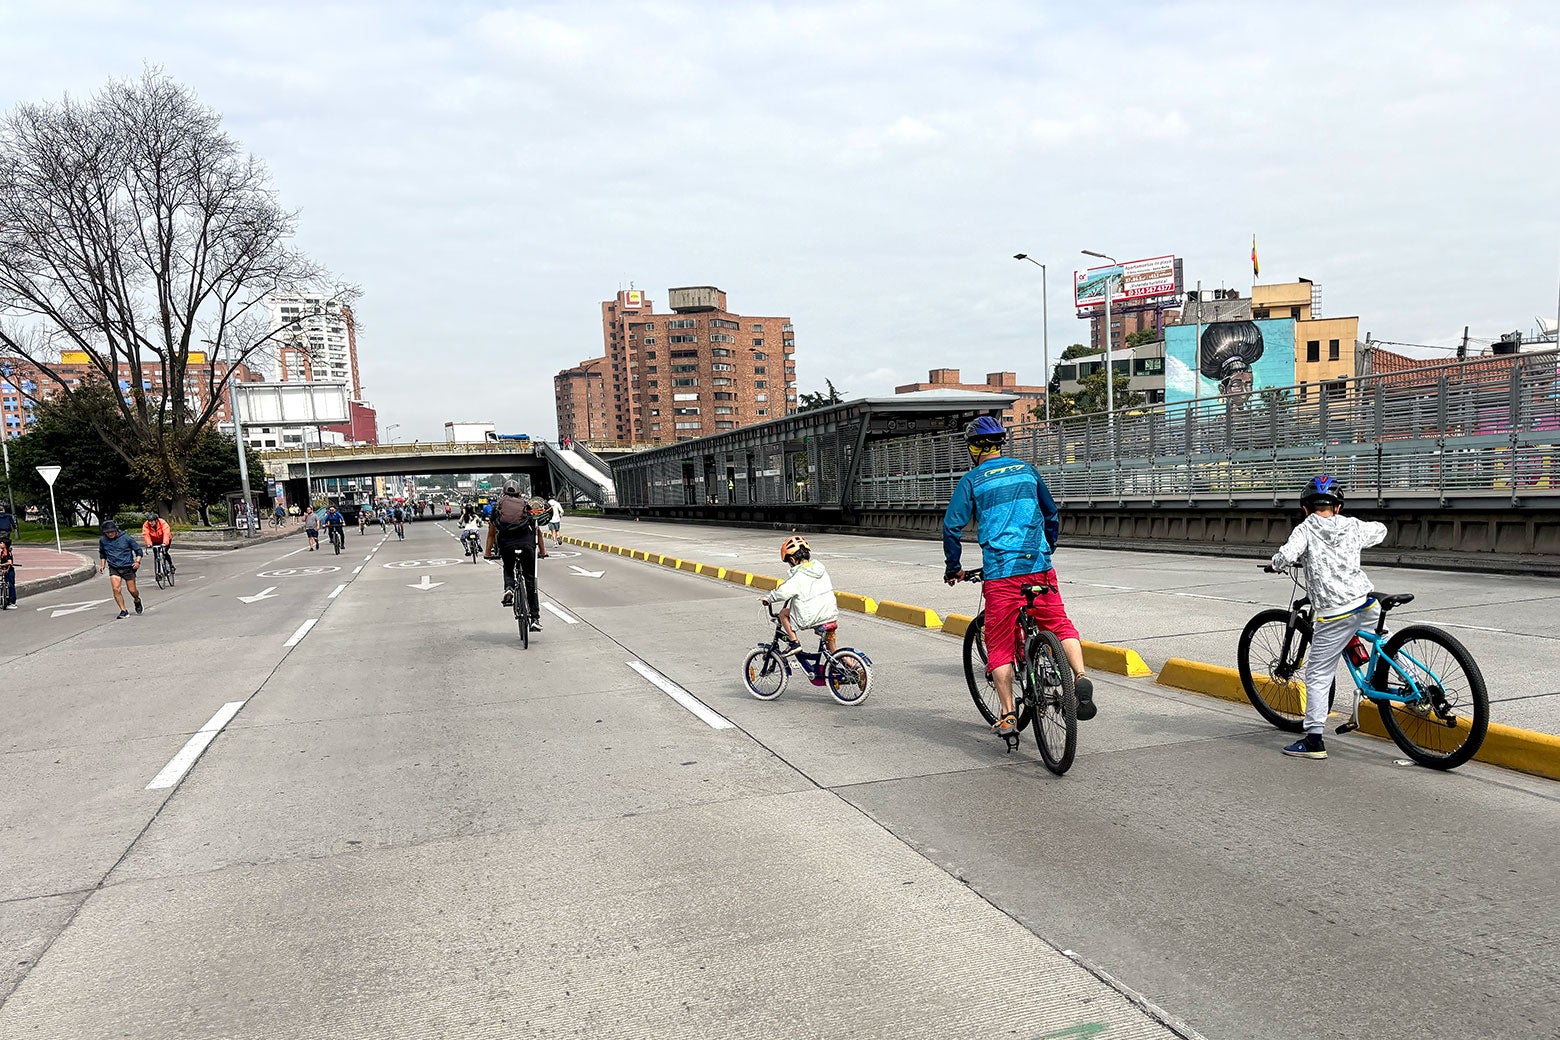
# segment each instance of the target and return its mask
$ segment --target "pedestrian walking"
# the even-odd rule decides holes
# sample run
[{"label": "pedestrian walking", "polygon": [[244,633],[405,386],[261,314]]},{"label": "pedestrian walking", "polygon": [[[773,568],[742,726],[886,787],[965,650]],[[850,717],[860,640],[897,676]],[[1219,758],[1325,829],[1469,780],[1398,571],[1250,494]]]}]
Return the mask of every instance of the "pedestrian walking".
[{"label": "pedestrian walking", "polygon": [[3,596],[0,596],[0,610],[10,610],[16,605],[16,584],[15,565],[10,532],[0,533],[0,580],[4,581]]},{"label": "pedestrian walking", "polygon": [[143,553],[141,546],[129,535],[122,532],[113,519],[102,523],[99,545],[100,560],[98,569],[101,574],[107,569],[110,573],[112,594],[120,609],[116,619],[123,619],[128,616],[123,597],[122,588],[127,587],[133,600],[135,612],[139,615],[144,611],[136,584],[136,572],[141,564]]},{"label": "pedestrian walking", "polygon": [[564,509],[560,502],[554,497],[547,500],[547,506],[550,511],[547,520],[547,529],[552,537],[555,546],[561,545],[561,525]]},{"label": "pedestrian walking", "polygon": [[304,529],[309,545],[309,551],[316,551],[319,546],[319,519],[317,513],[310,509],[306,515],[304,523]]},{"label": "pedestrian walking", "polygon": [[16,518],[11,512],[8,504],[0,502],[0,537],[9,540],[15,537],[18,525]]}]

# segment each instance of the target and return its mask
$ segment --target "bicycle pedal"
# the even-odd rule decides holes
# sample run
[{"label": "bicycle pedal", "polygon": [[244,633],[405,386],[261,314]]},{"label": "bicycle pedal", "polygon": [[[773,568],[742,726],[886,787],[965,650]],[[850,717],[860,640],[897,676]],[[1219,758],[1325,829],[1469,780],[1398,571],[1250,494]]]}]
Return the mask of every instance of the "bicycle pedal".
[{"label": "bicycle pedal", "polygon": [[1019,737],[1014,733],[1013,735],[1004,735],[1004,739],[1006,743],[1006,749],[1008,753],[1012,753],[1019,745]]},{"label": "bicycle pedal", "polygon": [[1351,732],[1359,728],[1357,723],[1349,722],[1336,727],[1335,734],[1342,735]]}]

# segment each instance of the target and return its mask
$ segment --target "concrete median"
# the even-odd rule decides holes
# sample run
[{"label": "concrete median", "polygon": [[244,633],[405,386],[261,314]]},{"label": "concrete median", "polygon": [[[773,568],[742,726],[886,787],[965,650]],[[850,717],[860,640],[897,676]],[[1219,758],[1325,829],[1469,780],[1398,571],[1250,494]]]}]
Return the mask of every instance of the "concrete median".
[{"label": "concrete median", "polygon": [[954,636],[962,639],[975,619],[971,616],[959,614],[949,614],[944,617],[942,628],[944,634]]},{"label": "concrete median", "polygon": [[723,576],[723,580],[736,584],[746,586],[751,585],[752,577],[750,573],[740,570],[727,568]]},{"label": "concrete median", "polygon": [[872,598],[853,593],[836,591],[836,603],[842,609],[864,614],[876,614],[878,603]]},{"label": "concrete median", "polygon": [[762,589],[767,591],[776,588],[782,583],[781,579],[765,575],[752,574],[750,583],[751,587]]},{"label": "concrete median", "polygon": [[936,612],[928,608],[891,601],[879,601],[877,605],[876,616],[918,628],[927,629],[942,629],[943,622]]},{"label": "concrete median", "polygon": [[1128,677],[1148,677],[1154,674],[1137,652],[1125,647],[1083,640],[1081,643],[1084,661],[1087,668]]}]

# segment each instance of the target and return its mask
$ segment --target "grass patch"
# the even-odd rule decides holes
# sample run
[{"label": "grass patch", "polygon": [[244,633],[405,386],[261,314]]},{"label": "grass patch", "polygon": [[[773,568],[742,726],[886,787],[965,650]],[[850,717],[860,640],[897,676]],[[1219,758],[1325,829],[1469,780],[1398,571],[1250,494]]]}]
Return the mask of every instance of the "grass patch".
[{"label": "grass patch", "polygon": [[[31,544],[54,543],[55,537],[53,525],[41,525],[31,522],[23,522],[18,530],[13,533],[13,542],[19,544]],[[95,540],[101,535],[97,528],[65,526],[59,529],[60,540]]]}]

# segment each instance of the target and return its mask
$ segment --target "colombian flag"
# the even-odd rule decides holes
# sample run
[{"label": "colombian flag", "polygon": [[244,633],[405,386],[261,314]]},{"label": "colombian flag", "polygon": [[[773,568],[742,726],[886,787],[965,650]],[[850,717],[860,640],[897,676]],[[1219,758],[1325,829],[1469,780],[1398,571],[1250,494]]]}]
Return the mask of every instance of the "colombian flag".
[{"label": "colombian flag", "polygon": [[1259,274],[1259,265],[1256,241],[1255,236],[1253,236],[1251,255],[1251,259],[1253,270],[1253,274],[1254,280]]}]

